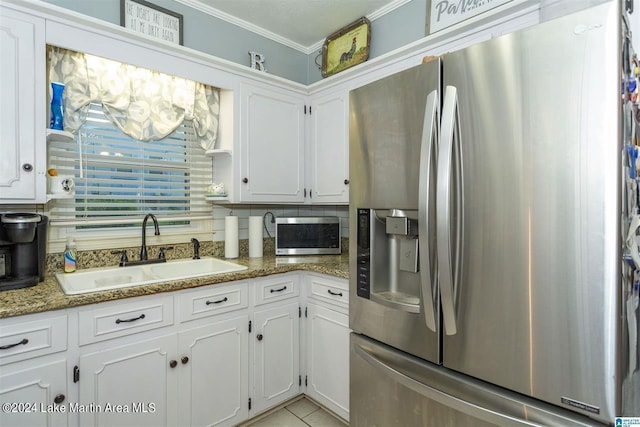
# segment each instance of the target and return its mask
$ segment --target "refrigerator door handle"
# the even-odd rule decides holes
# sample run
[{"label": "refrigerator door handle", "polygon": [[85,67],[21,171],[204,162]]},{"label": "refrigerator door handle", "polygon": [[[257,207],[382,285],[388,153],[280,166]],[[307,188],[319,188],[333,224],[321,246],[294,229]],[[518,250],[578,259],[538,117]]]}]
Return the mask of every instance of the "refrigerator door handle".
[{"label": "refrigerator door handle", "polygon": [[492,410],[486,407],[480,406],[444,392],[419,381],[396,369],[385,361],[381,360],[362,346],[357,343],[352,343],[352,350],[357,356],[361,358],[381,374],[390,378],[395,382],[404,386],[426,398],[448,407],[466,414],[471,414],[478,419],[483,421],[497,425],[528,426],[541,426],[538,423],[525,420],[516,415],[510,416],[502,407],[502,412]]},{"label": "refrigerator door handle", "polygon": [[434,90],[427,96],[421,144],[419,184],[418,221],[420,277],[426,325],[432,332],[437,332],[435,302],[437,275],[436,263],[432,263],[432,255],[429,244],[432,239],[430,238],[436,231],[430,227],[430,205],[435,197],[432,191],[432,181],[435,181],[434,165],[437,158],[439,119],[439,90]]},{"label": "refrigerator door handle", "polygon": [[[437,227],[437,253],[440,291],[445,334],[452,335],[457,334],[457,329],[454,303],[455,299],[455,286],[458,281],[458,273],[461,261],[460,250],[462,224],[461,219],[462,192],[461,179],[461,163],[459,141],[459,127],[457,89],[452,86],[446,86],[443,107],[441,129],[441,141],[438,153],[436,211]],[[452,203],[456,212],[452,213]],[[452,234],[452,225],[456,226]],[[455,223],[451,224],[453,215]]]}]

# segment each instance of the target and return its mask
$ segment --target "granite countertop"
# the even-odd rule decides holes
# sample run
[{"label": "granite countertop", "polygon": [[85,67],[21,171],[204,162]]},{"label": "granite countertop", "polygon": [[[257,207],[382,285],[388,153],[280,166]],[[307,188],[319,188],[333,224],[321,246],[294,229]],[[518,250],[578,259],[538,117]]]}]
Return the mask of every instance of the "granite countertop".
[{"label": "granite countertop", "polygon": [[62,309],[91,304],[164,292],[169,292],[209,285],[294,271],[308,271],[326,274],[341,278],[348,278],[349,270],[348,265],[349,261],[348,252],[341,255],[307,256],[301,257],[284,257],[266,256],[262,258],[253,258],[243,257],[231,260],[239,264],[247,266],[248,270],[209,276],[204,276],[167,282],[161,282],[152,284],[77,295],[65,295],[53,275],[46,276],[44,281],[32,287],[22,289],[5,291],[0,292],[0,318],[16,316]]}]

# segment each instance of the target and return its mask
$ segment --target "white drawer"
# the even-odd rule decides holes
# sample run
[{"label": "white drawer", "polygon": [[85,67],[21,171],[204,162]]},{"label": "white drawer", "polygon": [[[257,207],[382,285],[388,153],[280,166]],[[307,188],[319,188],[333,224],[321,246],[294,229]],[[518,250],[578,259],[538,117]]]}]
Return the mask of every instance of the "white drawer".
[{"label": "white drawer", "polygon": [[284,300],[291,298],[297,298],[299,295],[299,279],[297,274],[287,274],[283,275],[276,275],[261,279],[256,279],[254,295],[255,299],[254,305],[259,305]]},{"label": "white drawer", "polygon": [[58,316],[31,320],[20,317],[5,319],[0,322],[0,365],[67,350],[67,314]]},{"label": "white drawer", "polygon": [[308,275],[307,279],[310,286],[309,291],[309,297],[318,300],[324,301],[344,307],[348,307],[349,300],[348,281],[339,279],[329,279],[312,275]]},{"label": "white drawer", "polygon": [[239,282],[226,285],[214,285],[201,290],[187,291],[179,296],[179,314],[181,322],[207,317],[243,309],[248,307],[248,287],[246,282]]},{"label": "white drawer", "polygon": [[173,325],[173,299],[171,295],[158,297],[146,297],[142,300],[130,302],[113,302],[98,306],[92,309],[82,310],[78,313],[79,327],[79,344],[84,345],[136,333]]}]

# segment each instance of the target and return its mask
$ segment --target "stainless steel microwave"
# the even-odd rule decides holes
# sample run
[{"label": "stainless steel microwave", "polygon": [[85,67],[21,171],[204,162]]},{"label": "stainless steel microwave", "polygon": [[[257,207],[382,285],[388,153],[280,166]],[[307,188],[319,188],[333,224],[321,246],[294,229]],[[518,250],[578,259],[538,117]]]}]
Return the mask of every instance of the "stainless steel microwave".
[{"label": "stainless steel microwave", "polygon": [[282,217],[276,218],[275,244],[276,255],[308,255],[331,254],[341,254],[340,218],[333,216],[330,217]]}]

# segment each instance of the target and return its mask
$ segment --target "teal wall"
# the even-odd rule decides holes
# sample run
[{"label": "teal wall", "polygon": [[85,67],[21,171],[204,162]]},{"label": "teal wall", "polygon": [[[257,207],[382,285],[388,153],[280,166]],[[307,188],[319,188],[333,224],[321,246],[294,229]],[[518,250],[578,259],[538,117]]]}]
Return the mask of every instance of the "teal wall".
[{"label": "teal wall", "polygon": [[[184,37],[184,46],[236,63],[249,66],[250,62],[249,51],[259,52],[264,55],[267,72],[299,83],[309,84],[322,79],[319,68],[315,66],[314,62],[318,53],[308,55],[259,35],[172,0],[151,0],[152,3],[183,15]],[[388,14],[372,22],[370,59],[374,58],[424,37],[427,0],[413,0]],[[120,24],[120,0],[42,0],[48,3],[118,25]]]}]

